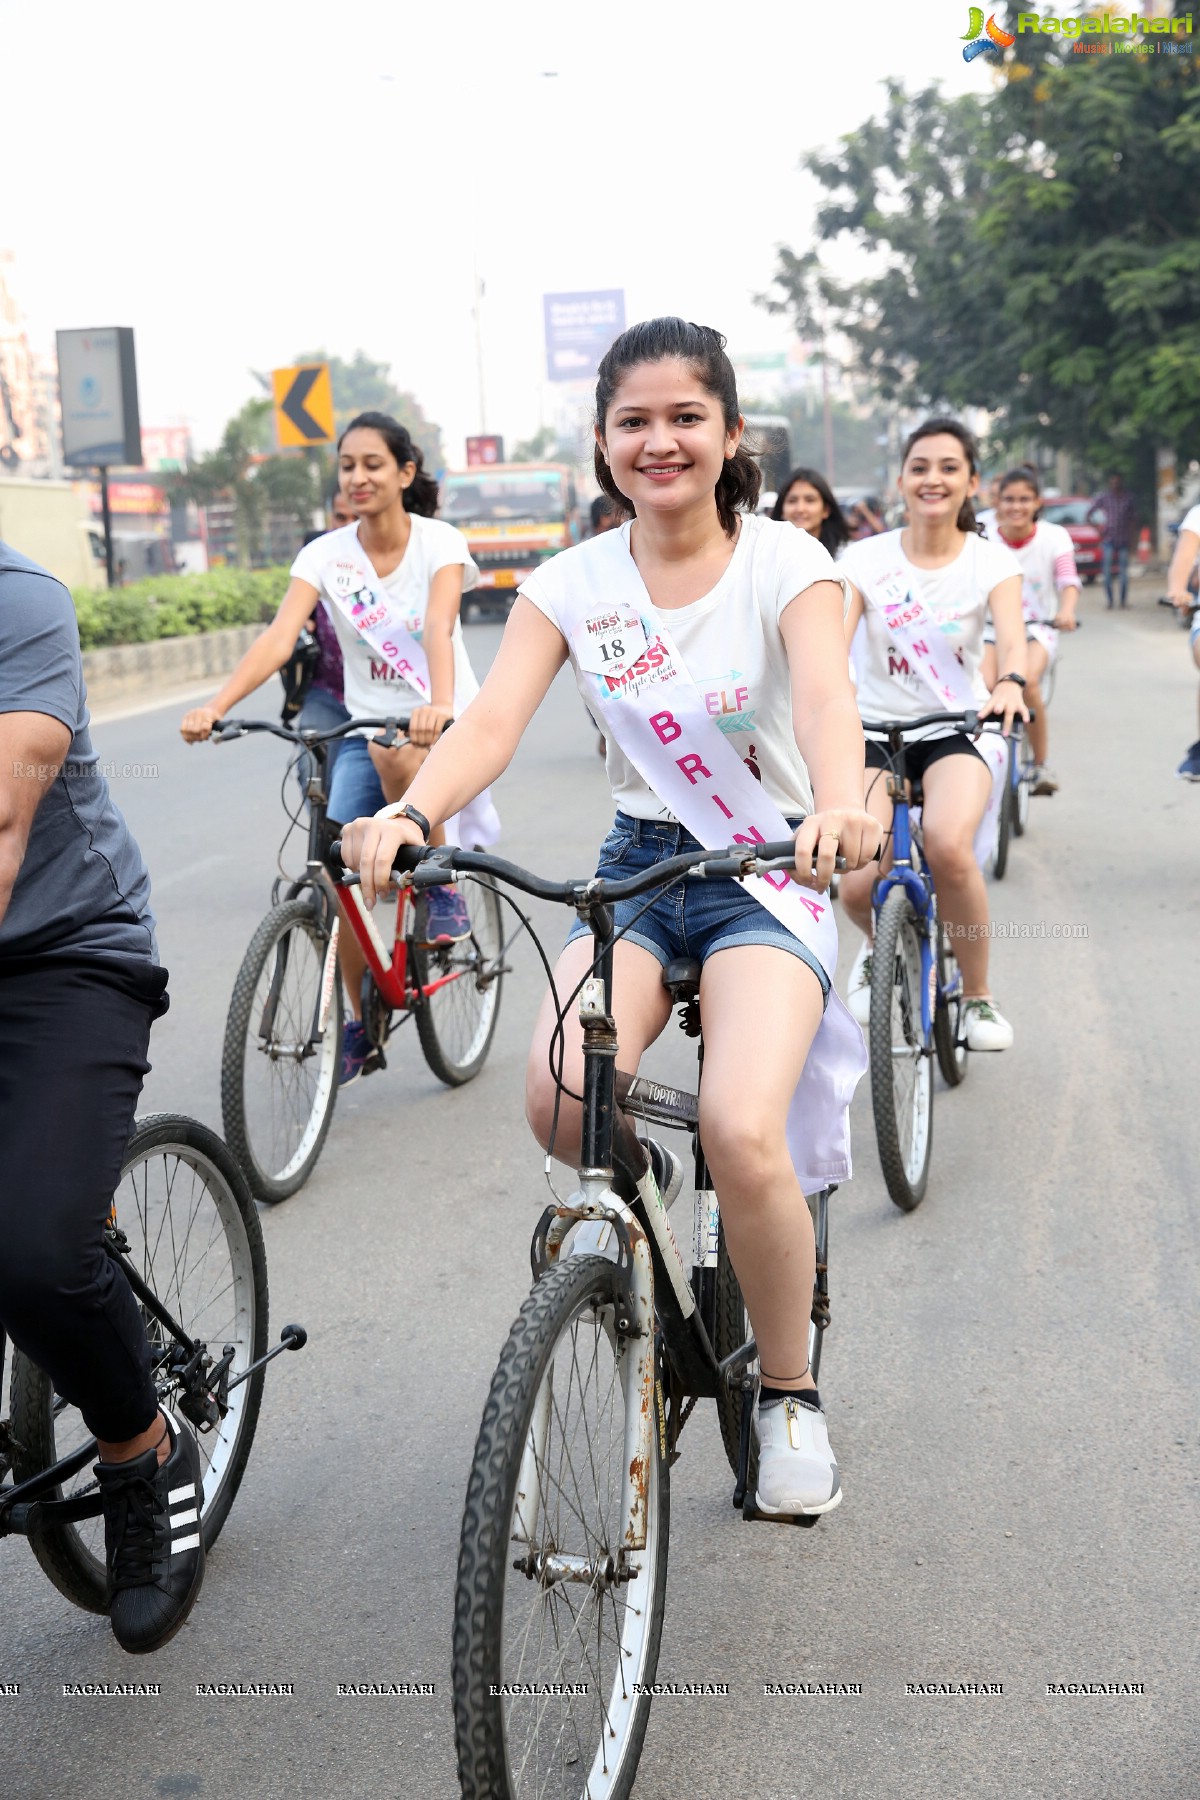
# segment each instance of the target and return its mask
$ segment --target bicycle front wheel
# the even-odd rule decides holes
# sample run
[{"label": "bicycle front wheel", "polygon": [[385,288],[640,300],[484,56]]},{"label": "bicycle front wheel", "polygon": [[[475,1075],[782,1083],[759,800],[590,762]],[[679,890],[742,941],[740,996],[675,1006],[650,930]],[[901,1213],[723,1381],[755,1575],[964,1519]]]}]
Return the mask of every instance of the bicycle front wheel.
[{"label": "bicycle front wheel", "polygon": [[490,879],[473,877],[459,884],[471,921],[471,936],[457,943],[438,948],[413,947],[414,979],[425,995],[415,1011],[419,1040],[430,1070],[450,1087],[464,1084],[477,1074],[486,1059],[498,1020],[503,975],[500,967],[503,944],[500,899]]},{"label": "bicycle front wheel", "polygon": [[618,1335],[616,1268],[606,1257],[571,1256],[542,1276],[513,1325],[486,1402],[468,1487],[460,1545],[453,1640],[453,1694],[462,1800],[625,1800],[633,1785],[647,1723],[662,1627],[669,1532],[669,1489],[661,1383],[656,1382],[645,1549],[624,1550],[625,1414],[622,1363],[637,1341]]},{"label": "bicycle front wheel", "polygon": [[[300,897],[273,908],[256,930],[238,974],[227,1020],[222,1059],[222,1117],[225,1136],[257,1199],[274,1204],[295,1193],[312,1172],[328,1132],[337,1096],[342,1044],[342,992],[336,960],[330,969],[330,933],[308,899]],[[323,984],[333,979],[324,1032],[317,1036]]]},{"label": "bicycle front wheel", "polygon": [[1032,778],[1035,765],[1033,749],[1027,731],[1021,735],[1019,755],[1019,776],[1016,793],[1016,803],[1012,821],[1013,836],[1024,835],[1028,819],[1032,789]]},{"label": "bicycle front wheel", "polygon": [[994,879],[998,881],[1003,879],[1006,872],[1014,815],[1017,803],[1016,788],[1019,772],[1016,741],[1015,737],[1010,737],[1003,790],[1001,797],[995,844],[992,852],[991,867]]},{"label": "bicycle front wheel", "polygon": [[[233,1346],[232,1377],[265,1353],[268,1333],[267,1269],[259,1219],[244,1179],[222,1141],[205,1126],[182,1116],[158,1114],[141,1119],[132,1133],[114,1203],[115,1224],[128,1243],[127,1259],[188,1337],[206,1344],[209,1365]],[[79,1447],[92,1435],[77,1410],[55,1392],[49,1377],[19,1353],[14,1354],[10,1408],[17,1480],[29,1479]],[[266,1370],[230,1389],[228,1410],[218,1427],[196,1433],[203,1476],[202,1523],[206,1549],[212,1546],[228,1514],[245,1469],[255,1433]],[[77,1605],[98,1613],[107,1611],[103,1520],[99,1516],[43,1528],[29,1540],[37,1560],[57,1589]],[[194,1430],[179,1410],[180,1383],[170,1364],[175,1340],[143,1306],[157,1396],[180,1430]],[[97,1490],[90,1463],[48,1498],[74,1499]]]},{"label": "bicycle front wheel", "polygon": [[939,923],[938,938],[937,996],[933,1032],[938,1064],[947,1086],[954,1087],[965,1081],[968,1064],[968,1052],[962,1026],[962,1015],[964,999],[962,975],[956,958],[950,950],[944,924]]},{"label": "bicycle front wheel", "polygon": [[931,1055],[927,1054],[923,1036],[921,930],[906,894],[899,888],[891,889],[876,920],[869,1031],[871,1091],[877,1143],[886,1186],[895,1204],[903,1210],[913,1210],[923,1197],[927,1183],[931,1151],[933,1092]]}]

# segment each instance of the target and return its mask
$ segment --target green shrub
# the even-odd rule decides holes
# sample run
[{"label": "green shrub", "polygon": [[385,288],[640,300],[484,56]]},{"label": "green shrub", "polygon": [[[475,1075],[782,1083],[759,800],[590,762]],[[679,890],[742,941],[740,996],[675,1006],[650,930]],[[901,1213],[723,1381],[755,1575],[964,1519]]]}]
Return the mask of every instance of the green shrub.
[{"label": "green shrub", "polygon": [[152,576],[113,591],[76,589],[73,593],[82,650],[190,635],[246,624],[266,623],[274,616],[288,584],[288,569],[281,567],[250,571],[221,567],[204,573]]}]

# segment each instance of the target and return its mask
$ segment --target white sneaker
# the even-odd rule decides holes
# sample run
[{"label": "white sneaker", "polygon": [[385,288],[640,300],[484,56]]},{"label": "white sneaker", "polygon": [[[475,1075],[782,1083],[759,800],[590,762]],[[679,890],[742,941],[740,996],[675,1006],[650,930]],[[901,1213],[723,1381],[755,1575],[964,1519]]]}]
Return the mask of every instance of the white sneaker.
[{"label": "white sneaker", "polygon": [[1012,1046],[1014,1035],[1011,1025],[999,1012],[991,1000],[980,998],[964,1000],[959,1028],[964,1031],[968,1049],[974,1051],[1004,1051]]},{"label": "white sneaker", "polygon": [[1059,784],[1045,765],[1036,765],[1030,770],[1031,793],[1036,796],[1043,795],[1052,795],[1058,791]]},{"label": "white sneaker", "polygon": [[823,1410],[807,1402],[807,1395],[799,1394],[761,1408],[756,1401],[755,1415],[759,1444],[759,1467],[756,1504],[759,1511],[784,1516],[825,1513],[839,1504],[842,1496],[838,1469],[831,1450]]},{"label": "white sneaker", "polygon": [[851,970],[847,992],[847,1006],[852,1015],[862,1027],[868,1026],[870,1018],[871,981],[873,958],[873,943],[864,937]]},{"label": "white sneaker", "polygon": [[685,1173],[683,1162],[670,1148],[657,1140],[647,1139],[646,1143],[650,1162],[650,1172],[653,1176],[665,1209],[669,1210],[681,1192]]}]

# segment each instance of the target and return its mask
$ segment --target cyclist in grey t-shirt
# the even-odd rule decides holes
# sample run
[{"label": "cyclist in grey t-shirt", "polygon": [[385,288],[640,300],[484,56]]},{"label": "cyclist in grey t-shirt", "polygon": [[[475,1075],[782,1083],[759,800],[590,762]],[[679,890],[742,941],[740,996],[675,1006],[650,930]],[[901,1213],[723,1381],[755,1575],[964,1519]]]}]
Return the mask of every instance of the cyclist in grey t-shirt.
[{"label": "cyclist in grey t-shirt", "polygon": [[0,541],[0,1353],[4,1334],[52,1378],[57,1393],[79,1409],[97,1440],[113,1630],[127,1651],[152,1651],[178,1628],[197,1594],[205,1565],[201,1534],[176,1553],[170,1531],[169,1493],[201,1485],[199,1453],[189,1429],[160,1411],[142,1315],[122,1272],[104,1250],[104,1232],[141,1089],[151,1023],[166,1009],[166,971],[158,965],[147,872],[136,843],[110,795],[91,742],[77,626],[69,593],[46,571]]}]

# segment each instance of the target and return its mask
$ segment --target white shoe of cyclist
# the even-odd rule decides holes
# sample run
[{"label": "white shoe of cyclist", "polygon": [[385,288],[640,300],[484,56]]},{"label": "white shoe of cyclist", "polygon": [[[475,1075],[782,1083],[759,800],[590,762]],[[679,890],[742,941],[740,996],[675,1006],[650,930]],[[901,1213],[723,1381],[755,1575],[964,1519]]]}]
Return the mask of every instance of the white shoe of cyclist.
[{"label": "white shoe of cyclist", "polygon": [[974,1051],[1003,1051],[1011,1047],[1014,1037],[1013,1028],[1000,1013],[991,998],[968,998],[963,1003],[961,1023],[968,1049]]},{"label": "white shoe of cyclist", "polygon": [[836,1508],[843,1497],[837,1465],[830,1447],[824,1415],[812,1392],[801,1392],[781,1400],[756,1404],[755,1415],[759,1444],[759,1465],[756,1504],[760,1512],[783,1516],[820,1514]]},{"label": "white shoe of cyclist", "polygon": [[847,993],[847,1006],[852,1015],[862,1027],[868,1026],[870,1017],[871,980],[873,959],[873,943],[864,936],[851,970]]},{"label": "white shoe of cyclist", "polygon": [[646,1146],[650,1162],[650,1172],[653,1176],[665,1209],[669,1209],[682,1191],[685,1171],[682,1160],[665,1145],[654,1139],[647,1139]]},{"label": "white shoe of cyclist", "polygon": [[1052,795],[1058,791],[1059,784],[1046,765],[1035,765],[1030,772],[1031,793],[1036,796],[1045,795]]}]

